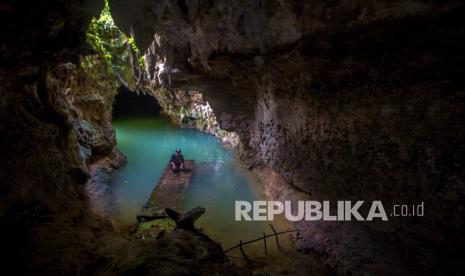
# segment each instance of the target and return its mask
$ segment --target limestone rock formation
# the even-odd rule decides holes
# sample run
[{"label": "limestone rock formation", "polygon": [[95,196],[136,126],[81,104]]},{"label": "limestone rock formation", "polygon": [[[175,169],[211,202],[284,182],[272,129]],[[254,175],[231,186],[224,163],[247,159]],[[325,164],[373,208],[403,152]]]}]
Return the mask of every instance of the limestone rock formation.
[{"label": "limestone rock formation", "polygon": [[[317,255],[333,269],[342,274],[425,274],[458,273],[462,267],[461,250],[465,244],[463,233],[465,151],[464,103],[465,41],[463,22],[465,7],[463,1],[390,1],[256,0],[180,1],[108,0],[116,23],[127,34],[133,34],[137,45],[146,55],[144,73],[152,88],[175,92],[172,99],[186,96],[186,104],[191,105],[190,91],[198,91],[211,108],[221,129],[239,135],[238,152],[242,160],[266,181],[269,193],[276,198],[299,199],[382,200],[387,203],[411,204],[425,202],[425,217],[392,219],[388,223],[296,223],[302,234],[296,245],[301,252]],[[112,153],[115,135],[108,122],[111,85],[98,81],[100,74],[89,75],[79,67],[81,57],[94,54],[85,44],[84,33],[92,16],[98,16],[104,1],[54,1],[48,2],[4,1],[0,6],[0,20],[3,30],[0,55],[0,126],[1,152],[0,235],[3,248],[8,252],[5,270],[14,267],[19,274],[112,274],[116,273],[175,274],[209,273],[238,274],[243,272],[225,260],[218,245],[206,237],[179,229],[163,236],[158,242],[129,239],[115,233],[110,223],[92,214],[83,188],[88,178],[87,162],[91,156]]]},{"label": "limestone rock formation", "polygon": [[155,97],[162,109],[162,113],[168,117],[172,121],[178,125],[188,128],[193,128],[203,132],[211,134],[217,137],[225,144],[235,148],[240,144],[238,135],[233,131],[228,131],[221,127],[216,116],[213,111],[208,102],[200,92],[192,90],[184,90],[180,89],[175,91],[167,89],[163,87],[154,87],[150,84],[145,87],[149,94]]},{"label": "limestone rock formation", "polygon": [[[85,1],[50,1],[46,3],[38,1],[3,1],[0,5],[0,19],[3,29],[0,56],[0,138],[2,144],[0,151],[0,176],[2,180],[0,198],[0,240],[3,252],[2,269],[20,275],[105,275],[143,273],[147,275],[205,273],[216,270],[224,274],[238,274],[242,271],[226,261],[218,244],[203,235],[180,231],[166,234],[159,242],[134,240],[116,232],[110,222],[92,212],[84,186],[89,177],[88,165],[97,159],[108,157],[107,168],[115,168],[124,162],[115,150],[115,135],[110,123],[112,102],[115,92],[114,80],[106,75],[106,68],[92,56],[96,53],[85,44],[85,32],[92,17],[98,15],[103,6],[103,1]],[[80,66],[83,59],[92,58],[92,67]]]},{"label": "limestone rock formation", "polygon": [[[465,13],[465,6],[457,1],[428,2],[418,1],[336,1],[137,1],[109,0],[116,24],[125,32],[134,34],[137,45],[151,57],[146,67],[153,77],[154,84],[169,90],[200,91],[210,105],[222,129],[237,132],[240,142],[238,151],[242,160],[258,173],[269,172],[265,182],[273,189],[295,189],[297,198],[361,200],[382,200],[391,206],[396,203],[409,204],[424,202],[428,210],[425,218],[392,218],[389,224],[378,223],[364,224],[313,222],[310,226],[304,223],[295,225],[307,231],[307,236],[297,244],[303,252],[316,251],[341,273],[353,273],[359,270],[376,272],[395,273],[391,268],[396,267],[402,272],[430,272],[433,267],[437,270],[455,271],[460,263],[456,258],[433,256],[454,256],[465,242],[461,233],[465,226],[461,218],[465,207],[463,186],[465,154],[462,146],[465,136],[463,124],[460,118],[464,117],[463,93],[464,87],[460,76],[465,72],[462,48],[465,42],[463,24],[458,23]],[[418,256],[416,248],[425,241],[430,245],[421,246],[424,255]],[[368,237],[362,242],[357,242],[361,236]],[[345,265],[337,260],[348,260]]]}]

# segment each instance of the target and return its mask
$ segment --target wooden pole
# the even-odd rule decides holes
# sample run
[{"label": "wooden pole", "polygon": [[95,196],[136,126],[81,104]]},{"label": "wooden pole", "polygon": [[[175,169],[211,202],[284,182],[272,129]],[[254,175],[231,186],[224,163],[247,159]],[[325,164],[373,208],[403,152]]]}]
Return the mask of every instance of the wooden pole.
[{"label": "wooden pole", "polygon": [[[245,242],[243,242],[243,245],[245,245],[258,241],[263,240],[261,239],[272,237],[276,235],[274,234],[270,234],[263,237],[262,237],[252,240]],[[276,233],[278,235],[286,233],[296,232],[301,231],[296,229],[297,230],[289,230]],[[230,251],[239,247],[239,245],[237,245],[232,247],[225,250],[224,249],[224,253],[226,253]]]},{"label": "wooden pole", "polygon": [[250,262],[248,258],[243,249],[243,245],[242,240],[240,240],[239,247],[241,253],[245,260],[246,260],[247,264],[250,264]]},{"label": "wooden pole", "polygon": [[281,249],[279,242],[278,234],[272,225],[273,224],[269,224],[270,227],[274,234],[277,246],[280,251]]},{"label": "wooden pole", "polygon": [[263,233],[263,238],[264,244],[265,254],[268,255],[267,250],[266,235],[264,231]]}]

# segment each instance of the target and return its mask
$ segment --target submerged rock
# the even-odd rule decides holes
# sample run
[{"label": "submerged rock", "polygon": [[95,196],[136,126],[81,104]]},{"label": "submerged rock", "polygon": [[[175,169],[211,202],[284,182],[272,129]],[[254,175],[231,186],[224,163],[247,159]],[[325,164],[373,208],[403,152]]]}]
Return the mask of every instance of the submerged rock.
[{"label": "submerged rock", "polygon": [[163,219],[158,219],[150,221],[144,222],[138,224],[136,232],[132,235],[136,238],[143,239],[151,238],[154,239],[162,235],[167,231],[173,231],[176,227],[176,222],[169,218],[165,218]]},{"label": "submerged rock", "polygon": [[115,148],[114,148],[111,154],[92,161],[89,165],[89,171],[90,177],[85,186],[86,191],[92,211],[101,216],[112,221],[117,224],[114,218],[116,217],[117,211],[115,204],[115,200],[112,184],[112,175],[117,170],[126,164],[126,157]]}]

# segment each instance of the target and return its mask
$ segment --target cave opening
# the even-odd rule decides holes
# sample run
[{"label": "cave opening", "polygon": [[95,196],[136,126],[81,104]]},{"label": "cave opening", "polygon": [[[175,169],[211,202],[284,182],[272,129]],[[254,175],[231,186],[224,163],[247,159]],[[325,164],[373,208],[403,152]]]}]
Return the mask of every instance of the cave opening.
[{"label": "cave opening", "polygon": [[147,94],[134,92],[129,90],[126,86],[122,85],[118,88],[118,93],[116,94],[113,106],[112,116],[113,120],[118,119],[122,119],[130,117],[159,117],[160,115],[161,107],[160,106],[154,97]]},{"label": "cave opening", "polygon": [[[3,29],[0,52],[0,242],[7,253],[5,271],[12,269],[19,275],[127,275],[131,274],[164,275],[247,275],[256,274],[315,275],[463,275],[465,191],[464,186],[465,53],[464,2],[455,0],[433,1],[318,1],[207,1],[81,0],[19,1],[7,0],[0,2],[0,19]],[[284,251],[269,247],[267,258],[263,241],[231,257],[223,250],[232,245],[271,233],[266,221],[234,222],[234,200],[291,202],[293,207],[303,201],[328,203],[329,219],[272,222],[276,230],[298,229],[281,240]],[[159,219],[129,227],[153,188],[173,149],[181,147],[186,158],[197,160],[184,208],[194,212],[165,212],[151,217]],[[352,212],[349,202],[382,202],[388,220],[333,220],[347,217],[337,206]],[[409,213],[411,206],[421,206],[421,212]]]},{"label": "cave opening", "polygon": [[[241,240],[251,240],[270,229],[266,222],[235,222],[234,209],[236,200],[263,200],[266,196],[258,179],[248,171],[235,155],[233,151],[238,144],[237,134],[221,129],[213,110],[200,91],[176,88],[169,78],[180,70],[166,66],[161,57],[153,57],[150,51],[142,55],[135,45],[133,37],[124,35],[113,20],[107,1],[99,17],[93,19],[87,33],[88,42],[103,58],[108,67],[108,73],[104,81],[115,82],[119,85],[111,108],[113,130],[115,130],[116,148],[125,158],[125,165],[109,173],[98,166],[91,166],[91,180],[85,187],[95,212],[109,219],[120,232],[127,233],[133,228],[137,217],[164,172],[170,156],[176,148],[180,148],[186,159],[193,159],[195,163],[189,187],[183,206],[183,210],[190,210],[198,206],[205,208],[207,212],[195,223],[207,234],[226,247],[231,247]],[[157,237],[160,233],[160,229],[172,230],[173,224],[162,219],[138,224],[137,231],[133,236],[138,238]],[[155,59],[156,72],[164,71],[169,73],[151,76],[165,85],[156,86],[149,79],[150,74],[147,69]],[[250,256],[263,258],[262,245],[249,245],[248,252]],[[283,258],[284,254],[273,243],[268,248],[269,258]],[[274,223],[276,229],[283,230],[289,227],[285,220],[277,218]],[[287,255],[293,251],[288,238],[281,242],[281,249],[286,249]],[[102,175],[106,177],[106,181],[101,181]],[[169,79],[163,83],[163,77]],[[239,257],[236,251],[233,256]]]}]

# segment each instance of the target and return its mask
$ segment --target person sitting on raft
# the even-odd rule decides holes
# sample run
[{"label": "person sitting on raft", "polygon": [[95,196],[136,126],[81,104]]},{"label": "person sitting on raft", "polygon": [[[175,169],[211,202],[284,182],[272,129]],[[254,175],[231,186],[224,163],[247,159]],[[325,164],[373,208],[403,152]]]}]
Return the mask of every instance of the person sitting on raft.
[{"label": "person sitting on raft", "polygon": [[184,169],[184,158],[182,154],[181,153],[181,149],[177,148],[179,149],[176,149],[174,154],[171,157],[170,162],[171,168],[174,173],[177,173],[181,170],[179,169]]}]

